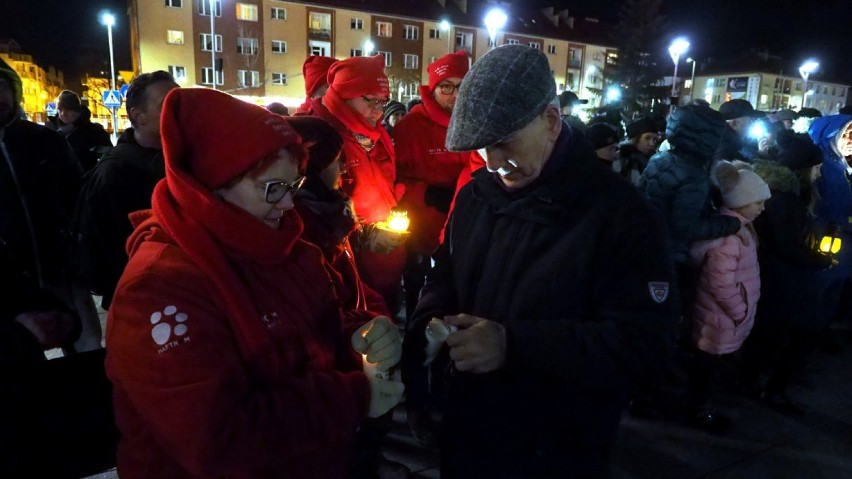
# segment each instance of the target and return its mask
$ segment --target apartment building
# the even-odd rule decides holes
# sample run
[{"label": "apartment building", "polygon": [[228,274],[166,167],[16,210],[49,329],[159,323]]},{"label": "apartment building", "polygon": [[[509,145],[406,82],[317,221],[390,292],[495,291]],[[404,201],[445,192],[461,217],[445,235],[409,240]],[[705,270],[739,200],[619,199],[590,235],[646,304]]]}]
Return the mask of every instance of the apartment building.
[{"label": "apartment building", "polygon": [[15,70],[22,80],[23,92],[22,107],[29,118],[33,121],[43,123],[47,120],[46,108],[48,103],[53,101],[65,87],[65,82],[63,73],[51,67],[43,68],[35,63],[32,56],[21,52],[21,46],[13,40],[1,40],[0,45],[0,57]]},{"label": "apartment building", "polygon": [[752,71],[715,73],[711,76],[695,76],[695,98],[703,98],[710,103],[712,108],[717,108],[724,102],[731,99],[746,99],[759,110],[770,111],[786,108],[797,110],[803,107],[815,108],[825,115],[835,114],[846,104],[850,85],[810,79],[807,83],[807,92],[803,77]]},{"label": "apartment building", "polygon": [[394,98],[405,101],[418,96],[418,87],[427,81],[426,67],[435,59],[449,52],[466,50],[474,61],[496,45],[517,43],[539,48],[549,56],[559,91],[570,89],[597,105],[602,99],[607,67],[617,53],[606,41],[606,28],[593,19],[577,19],[554,9],[530,10],[508,4],[499,4],[508,11],[510,20],[492,41],[483,23],[485,11],[497,4],[484,0],[419,0],[415,2],[392,2],[377,0],[286,1],[282,0],[131,0],[129,8],[133,65],[137,72],[169,70],[181,85],[214,87],[261,104],[278,101],[290,106],[299,105],[305,97],[301,66],[307,55],[323,55],[338,58],[380,54],[384,56]]}]

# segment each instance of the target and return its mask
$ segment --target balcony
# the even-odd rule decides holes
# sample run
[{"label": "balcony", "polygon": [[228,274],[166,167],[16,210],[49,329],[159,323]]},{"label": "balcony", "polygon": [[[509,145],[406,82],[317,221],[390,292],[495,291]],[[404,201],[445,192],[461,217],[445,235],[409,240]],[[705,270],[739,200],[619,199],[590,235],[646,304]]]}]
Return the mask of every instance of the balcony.
[{"label": "balcony", "polygon": [[331,28],[325,29],[321,29],[309,28],[309,36],[312,38],[330,40],[331,38]]}]

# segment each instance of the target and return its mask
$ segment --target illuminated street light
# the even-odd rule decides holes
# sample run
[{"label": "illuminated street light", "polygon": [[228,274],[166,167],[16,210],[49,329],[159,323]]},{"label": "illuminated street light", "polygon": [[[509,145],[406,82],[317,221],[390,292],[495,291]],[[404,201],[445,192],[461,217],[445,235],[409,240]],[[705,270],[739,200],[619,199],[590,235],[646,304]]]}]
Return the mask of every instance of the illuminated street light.
[{"label": "illuminated street light", "polygon": [[799,71],[804,81],[803,90],[802,108],[806,107],[806,98],[809,92],[808,89],[808,79],[810,74],[814,72],[819,68],[820,64],[816,61],[812,59],[809,59],[803,64],[799,67]]},{"label": "illuminated street light", "polygon": [[500,29],[504,28],[508,20],[507,14],[501,8],[494,7],[488,11],[484,19],[484,23],[488,32],[492,44],[492,48],[496,46],[497,34]]},{"label": "illuminated street light", "polygon": [[375,47],[373,42],[371,40],[367,39],[364,43],[364,55],[369,57],[372,52],[373,52]]},{"label": "illuminated street light", "polygon": [[453,53],[451,42],[451,25],[449,21],[445,19],[442,19],[439,24],[440,30],[447,32],[448,53]]},{"label": "illuminated street light", "polygon": [[690,44],[685,38],[676,38],[669,47],[669,52],[674,63],[674,70],[671,97],[676,97],[676,87],[677,77],[679,58],[689,49]]},{"label": "illuminated street light", "polygon": [[[114,54],[112,34],[112,28],[115,24],[116,19],[114,15],[107,11],[102,14],[101,19],[101,23],[107,27],[110,59],[111,77],[111,90],[115,92],[116,88],[114,62]],[[117,126],[116,106],[110,107],[112,114],[112,143],[117,144]]]},{"label": "illuminated street light", "polygon": [[692,63],[692,69],[690,87],[690,99],[694,98],[694,94],[695,84],[694,85],[695,77],[695,72],[696,62],[693,58],[689,57],[686,61],[688,63]]},{"label": "illuminated street light", "polygon": [[606,98],[607,102],[612,103],[616,102],[620,100],[622,95],[620,87],[615,86],[610,86],[607,90],[606,94]]}]

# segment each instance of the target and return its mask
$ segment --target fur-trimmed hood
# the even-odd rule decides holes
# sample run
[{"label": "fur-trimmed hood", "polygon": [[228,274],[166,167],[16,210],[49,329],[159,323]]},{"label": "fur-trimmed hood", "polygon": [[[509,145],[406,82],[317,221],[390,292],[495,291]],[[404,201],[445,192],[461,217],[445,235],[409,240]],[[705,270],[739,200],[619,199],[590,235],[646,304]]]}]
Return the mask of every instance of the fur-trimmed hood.
[{"label": "fur-trimmed hood", "polygon": [[800,193],[800,181],[797,175],[788,167],[769,161],[758,161],[753,164],[754,171],[763,178],[768,185],[771,191],[778,192],[793,193],[798,196]]}]

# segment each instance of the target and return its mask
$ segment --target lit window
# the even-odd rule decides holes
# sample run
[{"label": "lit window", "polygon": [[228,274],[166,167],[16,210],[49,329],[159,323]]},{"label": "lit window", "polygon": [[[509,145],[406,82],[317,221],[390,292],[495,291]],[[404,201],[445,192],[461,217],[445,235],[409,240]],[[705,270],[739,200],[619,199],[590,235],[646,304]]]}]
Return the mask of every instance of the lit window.
[{"label": "lit window", "polygon": [[352,18],[351,21],[350,26],[351,24],[351,29],[356,30],[363,30],[364,26],[363,25],[363,20],[359,18]]},{"label": "lit window", "polygon": [[407,40],[419,40],[419,27],[412,25],[404,25],[404,38]]},{"label": "lit window", "polygon": [[286,41],[276,40],[272,40],[272,52],[280,54],[287,53],[287,45]]},{"label": "lit window", "polygon": [[244,55],[253,55],[257,54],[258,50],[258,39],[254,38],[237,37],[237,53]]},{"label": "lit window", "polygon": [[392,56],[391,52],[379,51],[376,52],[376,53],[384,56],[385,60],[385,66],[388,67],[392,66]]},{"label": "lit window", "polygon": [[273,85],[282,86],[286,86],[287,84],[287,78],[286,74],[282,73],[273,72],[271,75],[272,77],[272,83]]},{"label": "lit window", "polygon": [[286,20],[287,18],[287,12],[286,8],[274,7],[272,7],[271,12],[271,18],[277,20]]},{"label": "lit window", "polygon": [[557,45],[548,45],[548,53],[552,55],[556,54],[557,51],[556,46]]},{"label": "lit window", "polygon": [[[201,51],[211,51],[211,35],[202,33],[201,36]],[[222,35],[217,34],[215,37],[215,51],[222,52]]]},{"label": "lit window", "polygon": [[238,20],[249,21],[258,21],[258,9],[257,5],[242,3],[236,3],[236,17]]},{"label": "lit window", "polygon": [[392,37],[392,24],[388,22],[376,22],[376,35],[383,37]]},{"label": "lit window", "polygon": [[173,65],[169,65],[168,70],[177,83],[183,83],[186,79],[186,71],[184,66]]},{"label": "lit window", "polygon": [[167,30],[167,42],[170,44],[184,44],[184,35],[183,31],[171,30]]},{"label": "lit window", "polygon": [[165,0],[165,5],[166,7],[177,8],[182,8],[182,0]]},{"label": "lit window", "polygon": [[[213,78],[213,69],[209,67],[202,67],[202,84],[211,85]],[[216,85],[224,85],[224,75],[222,70],[218,69],[216,71]]]},{"label": "lit window", "polygon": [[[211,12],[209,0],[198,0],[199,4],[199,11],[200,15],[205,16],[210,16],[210,12]],[[221,0],[215,0],[214,8],[215,16],[220,18],[222,15],[222,7]]]},{"label": "lit window", "polygon": [[419,64],[419,58],[417,55],[409,54],[404,54],[404,69],[417,69]]},{"label": "lit window", "polygon": [[311,12],[309,18],[309,35],[326,39],[331,39],[331,15],[326,13]]}]

